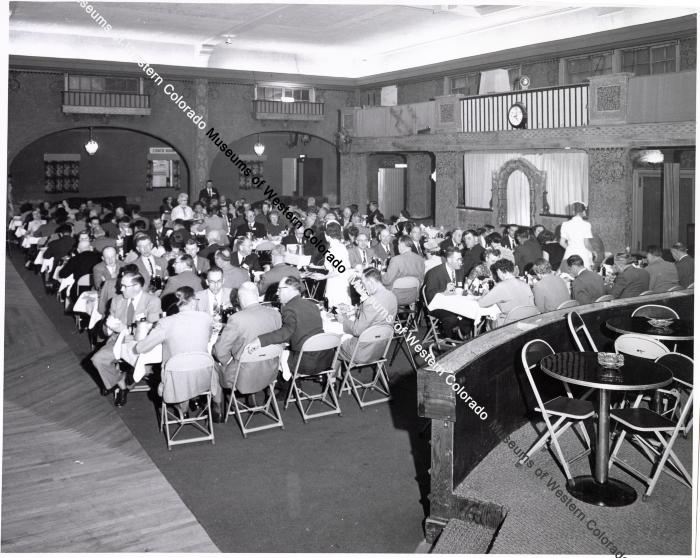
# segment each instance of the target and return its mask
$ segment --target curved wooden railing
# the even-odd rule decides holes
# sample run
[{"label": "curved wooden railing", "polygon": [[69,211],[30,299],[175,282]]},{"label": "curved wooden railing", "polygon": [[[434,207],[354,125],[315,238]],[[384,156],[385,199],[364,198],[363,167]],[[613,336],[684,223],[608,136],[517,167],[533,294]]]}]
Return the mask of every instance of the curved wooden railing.
[{"label": "curved wooden railing", "polygon": [[[558,352],[577,350],[567,326],[566,316],[572,309],[581,315],[600,350],[611,349],[614,335],[605,329],[605,321],[614,317],[629,315],[636,307],[651,303],[664,304],[676,310],[681,318],[693,319],[693,291],[681,291],[592,304],[546,313],[492,331],[476,338],[445,356],[437,363],[448,372],[454,373],[456,380],[488,414],[488,420],[481,420],[445,381],[447,374],[440,375],[433,370],[424,367],[418,371],[418,415],[432,420],[430,515],[426,521],[426,539],[433,541],[451,518],[467,519],[497,529],[505,514],[502,507],[494,503],[465,499],[453,491],[501,440],[491,425],[495,418],[504,434],[512,433],[527,422],[533,405],[529,388],[521,366],[520,351],[525,343],[536,338],[543,338]],[[545,384],[543,396],[550,390],[561,389],[553,379],[550,384]]]}]

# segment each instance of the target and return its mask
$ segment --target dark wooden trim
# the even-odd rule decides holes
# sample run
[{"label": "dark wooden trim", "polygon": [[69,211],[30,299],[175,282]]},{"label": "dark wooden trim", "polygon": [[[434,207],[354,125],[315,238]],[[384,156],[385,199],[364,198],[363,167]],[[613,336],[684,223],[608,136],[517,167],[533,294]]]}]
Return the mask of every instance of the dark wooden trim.
[{"label": "dark wooden trim", "polygon": [[493,209],[489,208],[474,207],[472,206],[459,205],[458,204],[457,209],[465,210],[480,211],[489,212],[493,212]]},{"label": "dark wooden trim", "polygon": [[546,214],[542,213],[538,213],[540,217],[545,217],[560,218],[569,219],[573,216],[569,215],[557,214],[550,213]]}]

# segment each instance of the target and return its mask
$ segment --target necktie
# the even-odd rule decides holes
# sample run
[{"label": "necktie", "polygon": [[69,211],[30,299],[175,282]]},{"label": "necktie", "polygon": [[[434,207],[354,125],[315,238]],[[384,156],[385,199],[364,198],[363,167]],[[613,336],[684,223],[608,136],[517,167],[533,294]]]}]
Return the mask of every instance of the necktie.
[{"label": "necktie", "polygon": [[454,270],[450,269],[449,274],[450,278],[450,282],[455,283],[455,274]]},{"label": "necktie", "polygon": [[127,326],[131,326],[133,324],[134,320],[135,310],[133,304],[133,299],[129,299],[129,301],[127,309]]},{"label": "necktie", "polygon": [[151,276],[155,275],[155,273],[153,265],[150,258],[147,258],[148,264],[149,264],[150,272]]},{"label": "necktie", "polygon": [[362,263],[363,265],[366,264],[366,254],[364,250],[361,251],[362,255]]}]

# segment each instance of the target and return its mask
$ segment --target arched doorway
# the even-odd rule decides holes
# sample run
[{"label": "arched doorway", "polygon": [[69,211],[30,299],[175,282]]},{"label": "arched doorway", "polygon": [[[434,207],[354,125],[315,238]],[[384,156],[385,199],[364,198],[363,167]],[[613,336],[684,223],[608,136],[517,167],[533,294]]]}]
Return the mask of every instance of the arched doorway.
[{"label": "arched doorway", "polygon": [[[529,200],[524,203],[529,210],[521,208],[522,204],[511,203],[512,211],[519,215],[529,215],[529,222],[517,224],[525,226],[532,226],[536,221],[539,201],[546,188],[546,172],[539,170],[528,161],[522,158],[508,160],[499,170],[494,172],[492,176],[492,203],[496,212],[498,224],[503,225],[510,223],[509,218],[509,182],[512,174],[516,171],[520,171],[527,181],[529,193]],[[517,191],[516,186],[517,174],[510,189]]]}]

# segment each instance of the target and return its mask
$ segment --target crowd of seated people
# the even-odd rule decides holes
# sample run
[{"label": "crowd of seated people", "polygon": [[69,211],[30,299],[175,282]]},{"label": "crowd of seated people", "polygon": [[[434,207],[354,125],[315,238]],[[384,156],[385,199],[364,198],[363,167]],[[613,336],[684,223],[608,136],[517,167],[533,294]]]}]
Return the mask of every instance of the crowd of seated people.
[{"label": "crowd of seated people", "polygon": [[[503,324],[510,309],[529,305],[541,312],[551,311],[570,299],[586,305],[609,293],[615,298],[633,297],[647,291],[660,292],[693,284],[693,259],[681,242],[670,247],[675,263],[665,260],[660,246],[648,246],[643,259],[624,252],[612,257],[612,267],[603,264],[606,254],[595,253],[567,257],[555,234],[539,224],[532,228],[509,225],[500,233],[491,225],[465,230],[458,227],[429,228],[411,219],[407,210],[386,220],[373,200],[368,203],[364,214],[355,203],[341,208],[312,199],[287,204],[304,227],[294,227],[267,202],[230,201],[208,182],[192,208],[186,193],[165,198],[157,214],[149,216],[137,207],[114,207],[89,200],[72,208],[67,201],[22,205],[13,220],[26,236],[40,240],[25,247],[26,266],[31,268],[39,250],[45,246],[44,260],[53,259],[53,266],[44,271],[48,286],[65,277],[89,277],[92,289],[98,292],[104,343],[91,358],[104,384],[103,393],[115,392],[117,405],[125,404],[130,379],[119,368],[111,351],[117,334],[140,318],[155,322],[180,310],[203,312],[215,321],[225,309],[238,308],[239,316],[228,323],[215,349],[218,360],[237,357],[236,351],[248,344],[290,343],[292,357],[310,335],[320,331],[319,306],[305,300],[304,280],[296,267],[285,262],[289,251],[311,257],[311,265],[324,274],[326,306],[340,310],[341,317],[353,312],[357,320],[344,322],[344,330],[356,338],[367,325],[385,323],[381,313],[359,297],[350,277],[359,277],[367,295],[394,315],[398,306],[420,305],[418,291],[394,286],[398,280],[412,276],[424,291],[428,306],[438,293],[450,296],[471,295],[482,308],[498,306],[499,316],[490,323],[493,328]],[[427,310],[440,324],[442,336],[463,341],[474,333],[474,321],[448,309]],[[331,252],[352,272],[346,275],[329,265],[324,253]],[[254,249],[262,240],[275,245],[265,258]],[[276,303],[282,310],[258,307],[258,295]],[[230,388],[230,364],[221,375],[222,387]],[[168,338],[170,325],[157,330],[160,337]],[[317,244],[304,231],[307,227],[313,231]],[[347,354],[354,345],[348,342],[343,349]],[[68,295],[74,299],[79,293],[77,288]]]}]

